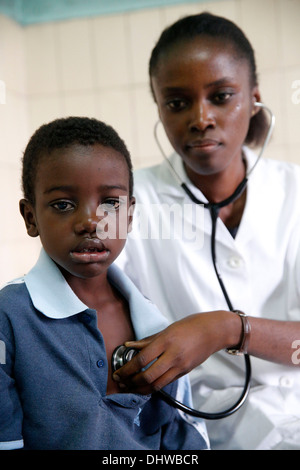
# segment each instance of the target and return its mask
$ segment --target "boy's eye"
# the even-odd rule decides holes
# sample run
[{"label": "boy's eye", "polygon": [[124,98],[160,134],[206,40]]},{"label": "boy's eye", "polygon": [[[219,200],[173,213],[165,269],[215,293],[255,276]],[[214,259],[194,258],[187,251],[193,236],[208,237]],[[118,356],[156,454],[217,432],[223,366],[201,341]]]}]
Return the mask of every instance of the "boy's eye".
[{"label": "boy's eye", "polygon": [[54,203],[51,204],[51,206],[55,209],[60,212],[66,212],[71,210],[74,208],[74,204],[70,203],[72,202],[61,200],[63,201],[58,201]]},{"label": "boy's eye", "polygon": [[100,206],[103,211],[108,212],[113,212],[117,211],[120,207],[122,203],[121,199],[117,198],[113,198],[115,199],[108,199],[101,203]]}]

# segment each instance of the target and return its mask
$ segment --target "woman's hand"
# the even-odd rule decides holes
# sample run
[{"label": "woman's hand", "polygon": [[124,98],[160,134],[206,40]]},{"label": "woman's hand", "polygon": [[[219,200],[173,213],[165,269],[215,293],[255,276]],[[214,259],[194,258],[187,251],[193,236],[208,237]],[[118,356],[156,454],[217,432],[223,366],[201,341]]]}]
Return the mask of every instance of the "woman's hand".
[{"label": "woman's hand", "polygon": [[[237,315],[230,312],[218,311],[191,315],[172,324],[164,330],[153,336],[137,341],[124,343],[128,347],[133,347],[141,350],[134,358],[115,373],[112,378],[118,382],[120,387],[129,391],[147,394],[159,390],[205,361],[210,355],[221,349],[238,344],[241,332],[241,320]],[[141,370],[154,361],[145,371]]]},{"label": "woman's hand", "polygon": [[[198,365],[202,363],[212,354],[222,349],[235,347],[240,344],[242,327],[241,319],[236,313],[223,311],[215,311],[213,312],[194,314],[172,324],[167,328],[157,334],[139,341],[124,343],[128,346],[141,349],[137,355],[114,374],[113,378],[118,382],[120,387],[131,391],[146,394],[159,390],[169,383],[189,372]],[[298,362],[295,364],[292,359],[295,353],[294,342],[300,339],[300,322],[281,321],[250,317],[251,325],[251,335],[247,353],[265,360],[295,367],[299,367]],[[141,370],[150,364],[146,370]]]}]

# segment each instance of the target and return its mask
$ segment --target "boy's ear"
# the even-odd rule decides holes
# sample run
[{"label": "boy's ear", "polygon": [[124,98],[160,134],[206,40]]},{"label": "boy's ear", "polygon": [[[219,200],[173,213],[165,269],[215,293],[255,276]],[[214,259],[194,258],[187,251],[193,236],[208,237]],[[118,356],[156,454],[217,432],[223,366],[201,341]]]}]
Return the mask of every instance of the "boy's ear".
[{"label": "boy's ear", "polygon": [[128,233],[131,232],[132,228],[133,219],[133,215],[134,213],[136,200],[135,197],[132,197],[130,201],[128,212],[128,227],[127,231]]},{"label": "boy's ear", "polygon": [[20,212],[25,222],[26,227],[28,235],[32,237],[37,237],[39,234],[36,223],[35,213],[34,209],[32,205],[29,201],[25,199],[21,199],[19,203],[19,206]]}]

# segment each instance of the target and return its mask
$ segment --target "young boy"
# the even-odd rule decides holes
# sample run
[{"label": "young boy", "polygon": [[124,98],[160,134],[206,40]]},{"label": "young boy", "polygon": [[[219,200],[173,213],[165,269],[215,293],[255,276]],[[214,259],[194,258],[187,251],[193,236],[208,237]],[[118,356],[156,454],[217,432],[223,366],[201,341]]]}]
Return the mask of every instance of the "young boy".
[{"label": "young boy", "polygon": [[[128,339],[141,338],[163,329],[166,325],[165,320],[150,302],[145,299],[123,273],[113,264],[127,240],[121,233],[129,231],[134,206],[131,159],[125,145],[112,128],[94,119],[72,117],[54,121],[38,129],[29,142],[23,157],[23,184],[24,198],[20,202],[20,210],[25,222],[28,234],[33,237],[39,236],[43,247],[36,265],[25,277],[8,283],[0,292],[0,341],[5,347],[5,360],[0,365],[0,449],[119,449],[207,449],[206,431],[202,423],[189,419],[157,395],[142,396],[130,393],[122,393],[112,378],[111,363],[112,351]],[[167,386],[166,391],[182,400],[189,392],[185,378]]]}]

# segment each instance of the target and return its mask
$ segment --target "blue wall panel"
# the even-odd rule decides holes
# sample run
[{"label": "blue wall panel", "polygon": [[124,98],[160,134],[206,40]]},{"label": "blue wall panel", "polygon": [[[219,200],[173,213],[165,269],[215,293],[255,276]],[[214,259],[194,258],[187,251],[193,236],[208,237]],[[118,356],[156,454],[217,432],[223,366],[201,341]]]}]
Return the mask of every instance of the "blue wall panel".
[{"label": "blue wall panel", "polygon": [[106,0],[0,0],[0,12],[11,17],[21,24],[26,25],[35,23],[62,20],[70,18],[83,17],[105,14],[116,13],[158,7],[188,3],[199,3],[199,0]]}]

